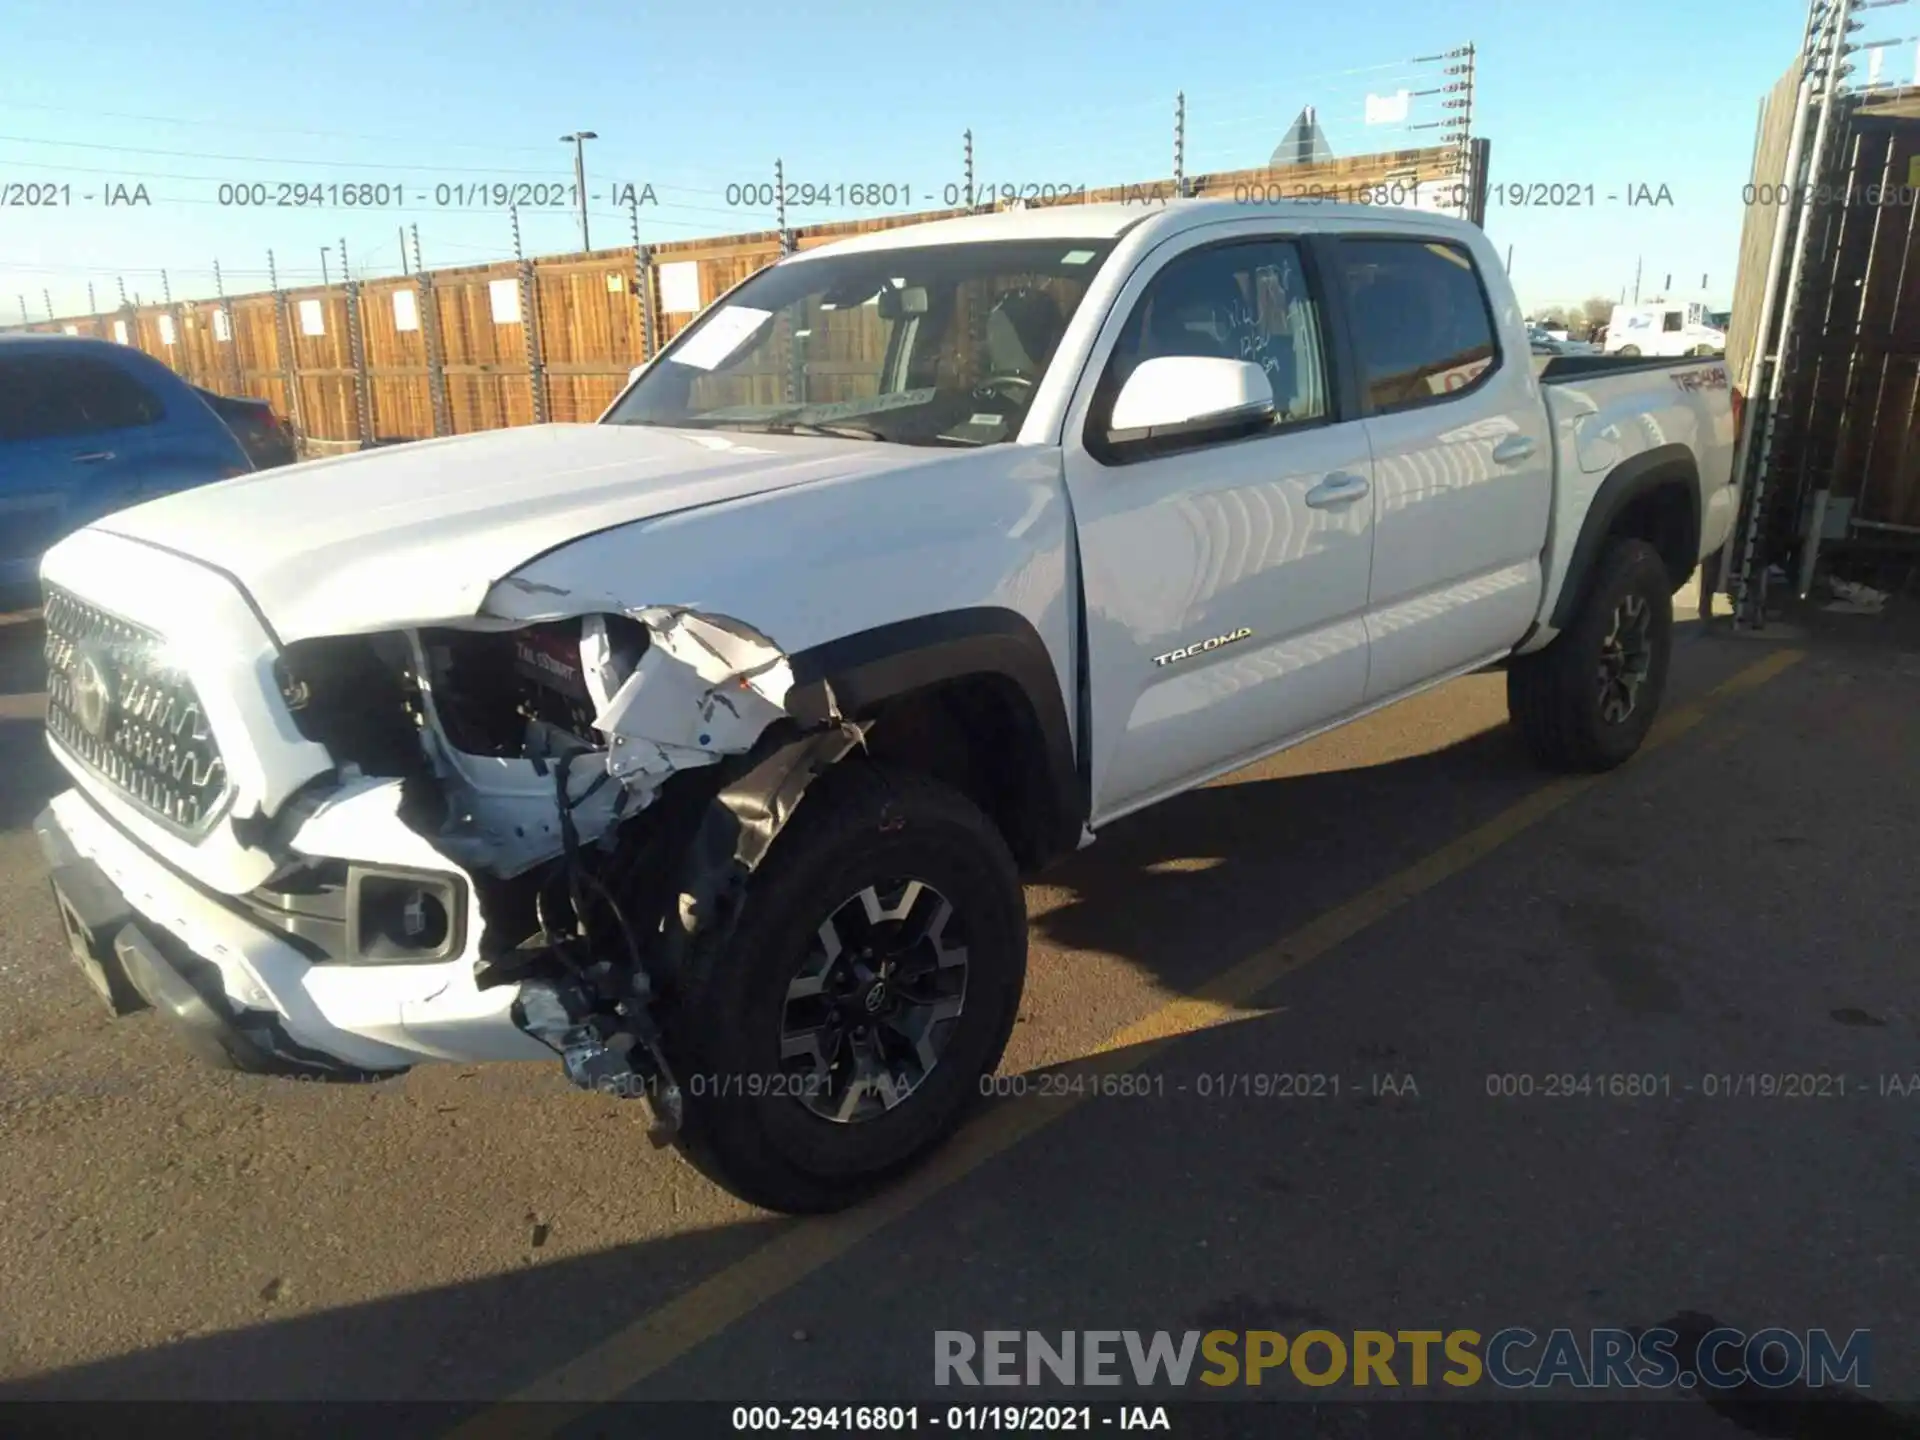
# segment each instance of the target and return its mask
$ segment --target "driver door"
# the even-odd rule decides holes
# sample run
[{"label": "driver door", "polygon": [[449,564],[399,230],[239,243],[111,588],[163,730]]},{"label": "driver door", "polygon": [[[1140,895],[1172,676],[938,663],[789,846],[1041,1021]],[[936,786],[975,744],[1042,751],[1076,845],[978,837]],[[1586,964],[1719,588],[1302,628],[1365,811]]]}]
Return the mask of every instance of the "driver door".
[{"label": "driver door", "polygon": [[[1064,469],[1077,523],[1087,619],[1093,823],[1099,823],[1255,758],[1360,707],[1367,684],[1368,642],[1365,619],[1373,538],[1372,462],[1364,425],[1341,411],[1330,386],[1323,292],[1304,241],[1250,230],[1242,221],[1225,241],[1182,236],[1148,259],[1120,293],[1067,422]],[[1138,362],[1173,354],[1247,359],[1266,369],[1278,410],[1272,425],[1251,435],[1128,458],[1104,442],[1114,397]]]}]

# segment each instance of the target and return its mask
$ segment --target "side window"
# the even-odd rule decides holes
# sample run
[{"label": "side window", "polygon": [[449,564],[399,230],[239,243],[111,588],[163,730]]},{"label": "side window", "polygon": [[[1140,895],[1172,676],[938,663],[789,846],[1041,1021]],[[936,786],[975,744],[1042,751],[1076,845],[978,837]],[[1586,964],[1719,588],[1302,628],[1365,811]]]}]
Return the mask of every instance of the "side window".
[{"label": "side window", "polygon": [[0,439],[31,440],[75,436],[154,424],[164,416],[164,407],[155,395],[117,365],[88,356],[55,355],[9,357],[0,376]]},{"label": "side window", "polygon": [[0,443],[29,441],[42,438],[48,433],[34,366],[26,360],[17,358],[0,358]]},{"label": "side window", "polygon": [[1669,311],[1664,314],[1663,327],[1663,332],[1668,333],[1680,332],[1683,328],[1683,316],[1681,311]]},{"label": "side window", "polygon": [[1493,318],[1471,256],[1463,247],[1439,241],[1346,239],[1341,242],[1342,269],[1363,385],[1376,412],[1406,408],[1475,386],[1494,367],[1497,351]]},{"label": "side window", "polygon": [[1089,431],[1104,433],[1115,397],[1138,364],[1150,359],[1193,356],[1239,359],[1262,366],[1274,393],[1276,423],[1284,425],[1325,418],[1329,408],[1320,306],[1308,283],[1298,247],[1291,242],[1257,241],[1211,247],[1176,257],[1154,277],[1128,317],[1101,380],[1090,417]]},{"label": "side window", "polygon": [[106,361],[82,357],[73,360],[72,382],[78,405],[85,417],[88,430],[112,430],[155,424],[163,418],[164,408],[156,395],[120,366]]}]

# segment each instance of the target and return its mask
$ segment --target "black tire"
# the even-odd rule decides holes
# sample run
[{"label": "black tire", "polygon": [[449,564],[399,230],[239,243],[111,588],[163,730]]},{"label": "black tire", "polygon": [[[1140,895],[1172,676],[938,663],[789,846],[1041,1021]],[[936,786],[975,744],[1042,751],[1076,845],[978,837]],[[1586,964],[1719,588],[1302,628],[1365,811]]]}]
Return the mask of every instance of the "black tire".
[{"label": "black tire", "polygon": [[[713,948],[674,1008],[665,1036],[687,1104],[679,1148],[702,1172],[745,1200],[775,1210],[799,1213],[837,1210],[864,1197],[907,1169],[948,1136],[980,1094],[980,1081],[997,1067],[1016,1017],[1026,971],[1027,929],[1023,894],[1014,860],[996,827],[963,795],[922,775],[849,759],[817,780],[749,883],[739,927],[729,943]],[[898,899],[911,879],[949,901],[965,956],[963,1003],[957,1016],[939,1023],[944,1045],[907,1094],[880,1114],[848,1123],[818,1114],[812,1106],[839,1107],[807,1077],[782,1068],[782,1045],[795,1002],[789,989],[817,951],[815,937],[868,890]],[[900,920],[898,935],[925,921],[912,914]]]},{"label": "black tire", "polygon": [[[1605,771],[1623,763],[1640,748],[1657,714],[1664,692],[1671,650],[1672,600],[1667,567],[1652,546],[1640,540],[1616,539],[1608,543],[1572,623],[1544,650],[1514,659],[1507,671],[1509,713],[1534,756],[1551,769],[1574,771]],[[1644,672],[1632,688],[1625,715],[1617,712],[1623,680],[1618,672],[1609,684],[1605,668],[1626,669],[1625,646],[1609,649],[1618,618],[1627,615],[1625,635],[1636,632],[1635,605],[1645,606]]]},{"label": "black tire", "polygon": [[1640,346],[1629,344],[1621,346],[1617,353],[1621,356],[1626,357],[1637,357],[1641,355]]}]

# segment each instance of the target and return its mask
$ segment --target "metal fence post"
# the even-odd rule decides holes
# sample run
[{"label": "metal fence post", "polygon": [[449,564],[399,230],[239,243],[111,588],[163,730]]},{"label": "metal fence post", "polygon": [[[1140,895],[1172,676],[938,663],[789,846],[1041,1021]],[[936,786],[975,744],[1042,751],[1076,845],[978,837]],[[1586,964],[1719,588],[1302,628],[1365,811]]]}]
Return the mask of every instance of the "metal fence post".
[{"label": "metal fence post", "polygon": [[288,298],[278,284],[277,273],[273,251],[267,250],[270,284],[274,299],[276,319],[276,338],[283,384],[286,390],[289,415],[297,435],[304,440],[308,436],[293,349],[293,333]]},{"label": "metal fence post", "polygon": [[640,306],[642,334],[642,361],[650,361],[655,351],[655,320],[650,248],[640,245],[637,199],[629,195],[631,233],[634,247],[634,272],[633,279],[635,296]]},{"label": "metal fence post", "polygon": [[975,169],[973,139],[970,127],[963,133],[964,147],[964,187],[963,196],[965,207],[968,213],[972,213],[975,206]]},{"label": "metal fence post", "polygon": [[178,306],[172,301],[168,272],[163,268],[161,272],[163,298],[173,337],[173,358],[168,359],[167,363],[186,378],[193,379],[192,368],[189,363],[189,350],[186,344],[183,320]]},{"label": "metal fence post", "polygon": [[239,350],[238,336],[234,324],[231,302],[225,294],[221,267],[217,257],[212,264],[220,313],[225,325],[232,383],[236,394],[245,394],[245,387]]},{"label": "metal fence post", "polygon": [[794,239],[787,222],[783,160],[776,158],[774,170],[775,178],[775,201],[780,255],[784,257],[793,253],[795,248]]},{"label": "metal fence post", "polygon": [[510,210],[515,255],[517,264],[521,319],[531,395],[534,424],[545,424],[548,419],[548,403],[543,365],[541,360],[539,330],[536,312],[536,289],[532,262],[524,256],[517,207],[511,205]]},{"label": "metal fence post", "polygon": [[451,433],[439,329],[439,318],[432,277],[422,266],[417,223],[411,226],[412,255],[420,322],[428,372],[429,394],[433,433],[437,437]]},{"label": "metal fence post", "polygon": [[1176,101],[1173,158],[1173,173],[1175,196],[1183,199],[1187,194],[1185,176],[1185,108],[1184,91],[1176,93]]},{"label": "metal fence post", "polygon": [[343,236],[339,243],[346,300],[349,353],[353,369],[355,419],[357,435],[362,446],[368,445],[373,439],[370,384],[367,368],[364,330],[360,309],[362,284],[351,277],[346,241]]}]

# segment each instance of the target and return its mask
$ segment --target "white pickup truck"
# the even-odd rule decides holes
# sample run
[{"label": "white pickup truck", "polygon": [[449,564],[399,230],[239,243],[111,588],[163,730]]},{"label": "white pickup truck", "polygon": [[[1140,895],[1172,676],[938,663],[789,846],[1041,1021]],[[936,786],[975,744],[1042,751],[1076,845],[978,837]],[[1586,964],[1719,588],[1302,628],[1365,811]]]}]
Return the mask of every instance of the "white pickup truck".
[{"label": "white pickup truck", "polygon": [[1723,362],[1532,361],[1523,317],[1483,234],[1455,220],[1384,208],[1184,202],[1158,206],[1065,206],[888,229],[787,258],[726,293],[633,380],[602,419],[429,441],[253,475],[111,515],[57,545],[43,560],[50,747],[73,781],[37,821],[75,960],[117,1012],[159,1008],[221,1058],[248,1068],[364,1079],[426,1062],[560,1057],[574,1082],[650,1101],[656,1133],[750,1200],[794,1211],[842,1206],[916,1160],[953,1128],[1002,1054],[1022,988],[1028,943],[1020,879],[1130,813],[1457,675],[1504,665],[1515,723],[1548,764],[1603,769],[1634,753],[1662,701],[1674,592],[1730,529],[1732,414]]}]

